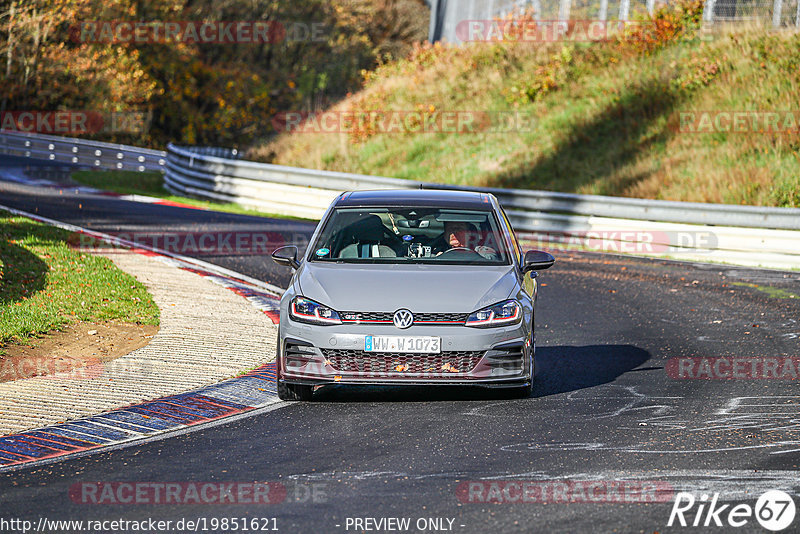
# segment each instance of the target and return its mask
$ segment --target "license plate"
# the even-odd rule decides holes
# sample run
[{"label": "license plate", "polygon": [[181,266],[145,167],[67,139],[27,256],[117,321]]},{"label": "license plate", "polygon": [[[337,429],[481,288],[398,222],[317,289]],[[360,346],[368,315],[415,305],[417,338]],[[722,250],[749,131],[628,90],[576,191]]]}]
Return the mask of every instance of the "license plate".
[{"label": "license plate", "polygon": [[391,352],[414,353],[441,353],[441,344],[440,337],[428,336],[365,336],[365,351],[370,352]]}]

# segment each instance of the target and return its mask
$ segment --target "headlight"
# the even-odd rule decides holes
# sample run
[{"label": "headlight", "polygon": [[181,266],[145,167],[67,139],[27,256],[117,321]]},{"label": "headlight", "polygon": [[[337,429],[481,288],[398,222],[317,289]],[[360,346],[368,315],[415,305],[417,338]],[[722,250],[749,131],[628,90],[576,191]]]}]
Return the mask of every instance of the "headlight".
[{"label": "headlight", "polygon": [[292,299],[290,303],[290,317],[294,320],[300,322],[324,325],[342,324],[338,313],[334,310],[304,297],[299,296]]},{"label": "headlight", "polygon": [[488,327],[503,326],[518,323],[522,317],[521,308],[518,302],[514,300],[507,300],[472,313],[468,318],[464,325],[474,327]]}]

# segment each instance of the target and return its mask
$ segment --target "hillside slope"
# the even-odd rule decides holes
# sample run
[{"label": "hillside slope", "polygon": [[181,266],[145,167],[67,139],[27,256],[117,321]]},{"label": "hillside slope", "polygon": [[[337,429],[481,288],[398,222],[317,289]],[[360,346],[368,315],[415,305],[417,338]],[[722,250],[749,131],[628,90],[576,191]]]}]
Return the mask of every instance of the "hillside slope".
[{"label": "hillside slope", "polygon": [[[800,206],[800,34],[755,30],[708,34],[699,31],[702,2],[688,1],[658,12],[644,31],[634,29],[612,41],[589,43],[548,43],[514,42],[474,43],[465,47],[421,46],[404,60],[386,64],[365,75],[365,87],[328,112],[415,111],[425,113],[472,110],[517,112],[527,119],[528,131],[464,133],[385,133],[366,126],[343,133],[326,133],[310,127],[303,133],[287,133],[251,149],[249,157],[281,164],[449,183],[509,187],[648,198],[755,205]],[[754,111],[736,124],[731,112]],[[742,132],[721,131],[734,123]]]}]

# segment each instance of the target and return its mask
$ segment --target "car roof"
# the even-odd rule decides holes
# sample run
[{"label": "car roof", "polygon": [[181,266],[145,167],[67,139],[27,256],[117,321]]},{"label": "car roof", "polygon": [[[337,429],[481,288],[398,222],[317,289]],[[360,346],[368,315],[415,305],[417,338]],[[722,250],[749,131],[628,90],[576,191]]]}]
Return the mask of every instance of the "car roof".
[{"label": "car roof", "polygon": [[408,189],[406,190],[381,190],[355,191],[343,193],[336,202],[336,207],[379,206],[438,207],[461,208],[467,208],[483,210],[493,210],[490,194],[478,192],[451,190],[423,189]]}]

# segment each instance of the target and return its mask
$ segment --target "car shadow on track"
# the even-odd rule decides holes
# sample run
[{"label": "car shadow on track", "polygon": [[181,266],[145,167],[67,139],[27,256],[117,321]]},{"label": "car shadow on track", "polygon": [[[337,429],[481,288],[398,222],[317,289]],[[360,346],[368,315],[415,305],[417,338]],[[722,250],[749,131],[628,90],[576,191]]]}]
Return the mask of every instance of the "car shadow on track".
[{"label": "car shadow on track", "polygon": [[[638,367],[650,359],[650,354],[643,349],[630,345],[590,345],[586,346],[568,346],[536,347],[536,374],[532,397],[543,397],[591,387],[611,382],[621,375]],[[463,386],[438,386],[434,384],[430,386],[358,386],[330,385],[319,388],[315,393],[314,400],[328,402],[421,402],[493,400],[510,398],[507,390]]]},{"label": "car shadow on track", "polygon": [[621,375],[638,367],[651,358],[650,352],[632,345],[588,345],[586,346],[567,346],[537,347],[536,352],[537,371],[533,391],[533,397],[543,397],[587,388],[611,382]]}]

